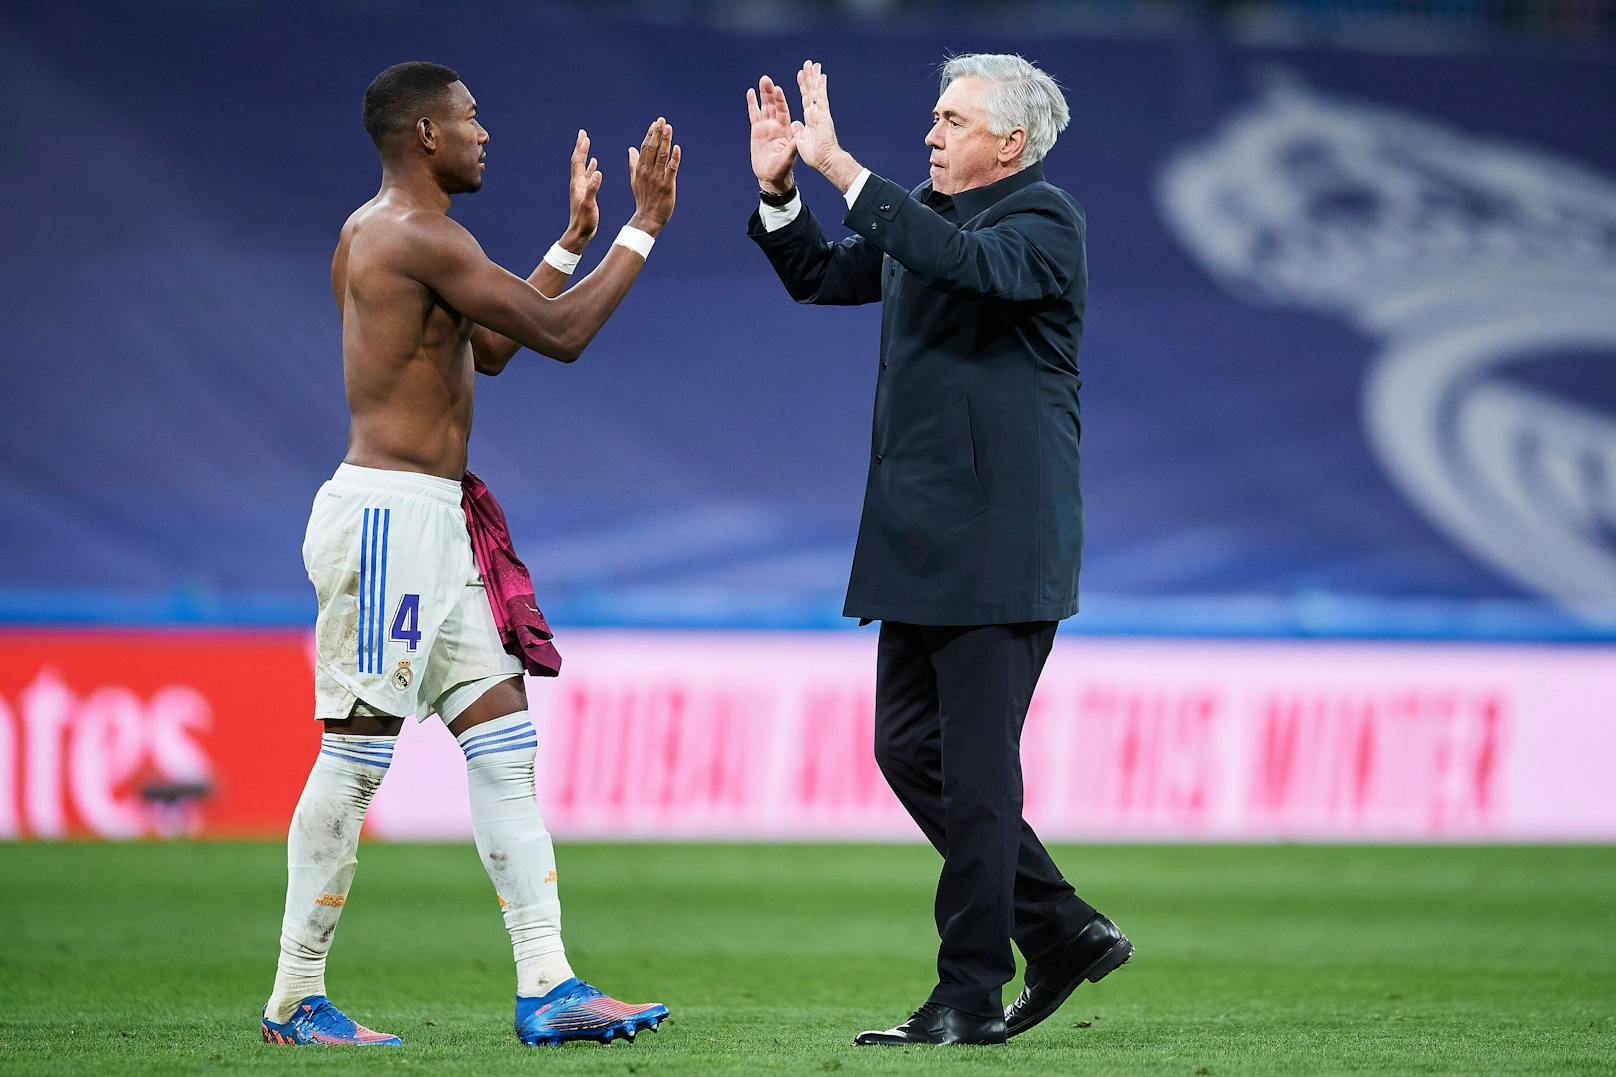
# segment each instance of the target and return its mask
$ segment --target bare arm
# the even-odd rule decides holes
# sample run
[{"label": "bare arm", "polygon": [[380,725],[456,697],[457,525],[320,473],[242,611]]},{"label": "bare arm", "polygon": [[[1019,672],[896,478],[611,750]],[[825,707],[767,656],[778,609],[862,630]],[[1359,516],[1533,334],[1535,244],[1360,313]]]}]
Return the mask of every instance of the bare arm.
[{"label": "bare arm", "polygon": [[[570,210],[568,228],[556,244],[574,256],[582,254],[598,229],[599,210],[596,198],[602,179],[595,158],[589,156],[589,138],[586,131],[579,130],[570,165],[569,198]],[[474,329],[471,340],[476,371],[492,376],[502,371],[521,346],[516,340],[480,325]],[[566,288],[571,278],[571,272],[561,270],[547,261],[541,261],[526,281],[547,298],[556,298]]]},{"label": "bare arm", "polygon": [[[422,215],[415,222],[405,247],[408,272],[474,322],[525,347],[566,362],[576,360],[627,293],[645,260],[637,253],[616,243],[593,273],[554,300],[546,298],[533,285],[491,262],[468,231],[447,217]],[[638,209],[628,224],[655,236],[673,213],[680,148],[672,144],[672,127],[660,119],[651,125],[641,148],[629,150],[631,181]]]},{"label": "bare arm", "polygon": [[[563,271],[547,261],[542,261],[527,279],[532,286],[547,298],[554,299],[564,291],[571,279],[571,272]],[[562,236],[557,245],[571,254],[581,256],[588,244],[588,240],[575,237],[569,233]],[[508,338],[498,338],[510,346],[512,355],[519,346]]]}]

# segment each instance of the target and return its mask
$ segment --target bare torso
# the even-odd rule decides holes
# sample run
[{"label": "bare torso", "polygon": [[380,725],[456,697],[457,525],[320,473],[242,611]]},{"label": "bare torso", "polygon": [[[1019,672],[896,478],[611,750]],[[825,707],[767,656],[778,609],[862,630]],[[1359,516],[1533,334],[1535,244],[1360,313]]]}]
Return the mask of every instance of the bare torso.
[{"label": "bare torso", "polygon": [[342,323],[345,391],[352,419],[345,463],[366,467],[425,473],[459,481],[465,470],[472,417],[475,370],[471,339],[474,323],[404,269],[414,215],[433,212],[404,203],[384,193],[357,209],[344,224],[332,264],[332,285]]}]

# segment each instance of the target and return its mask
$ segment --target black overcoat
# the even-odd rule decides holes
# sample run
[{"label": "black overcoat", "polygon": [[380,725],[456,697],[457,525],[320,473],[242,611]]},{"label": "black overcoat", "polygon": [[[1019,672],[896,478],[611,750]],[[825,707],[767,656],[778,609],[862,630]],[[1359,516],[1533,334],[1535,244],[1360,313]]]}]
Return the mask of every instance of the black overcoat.
[{"label": "black overcoat", "polygon": [[884,304],[865,500],[844,612],[847,616],[931,625],[974,625],[1062,619],[1076,613],[1083,530],[1079,469],[1079,351],[1087,292],[1084,211],[1069,194],[1047,182],[1037,163],[996,183],[948,197],[924,185],[911,192],[872,173],[843,221],[856,235],[831,244],[805,205],[789,225],[768,233],[755,213],[748,228],[794,299],[808,304]]}]

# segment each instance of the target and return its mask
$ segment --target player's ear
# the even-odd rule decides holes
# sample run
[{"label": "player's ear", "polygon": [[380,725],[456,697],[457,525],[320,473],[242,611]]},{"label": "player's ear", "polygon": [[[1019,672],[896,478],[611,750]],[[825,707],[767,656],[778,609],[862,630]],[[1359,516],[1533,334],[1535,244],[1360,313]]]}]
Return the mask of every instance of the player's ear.
[{"label": "player's ear", "polygon": [[429,153],[435,152],[436,146],[436,133],[435,126],[429,117],[420,117],[416,123],[416,135],[422,146]]}]

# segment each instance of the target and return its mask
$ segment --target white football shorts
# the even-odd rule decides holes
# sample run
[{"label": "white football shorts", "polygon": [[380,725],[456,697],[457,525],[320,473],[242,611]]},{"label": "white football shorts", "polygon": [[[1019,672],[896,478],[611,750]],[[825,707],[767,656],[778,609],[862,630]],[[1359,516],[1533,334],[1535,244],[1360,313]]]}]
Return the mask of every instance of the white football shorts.
[{"label": "white football shorts", "polygon": [[440,477],[342,464],[315,496],[303,546],[304,564],[317,595],[316,650],[316,719],[348,718],[357,699],[383,715],[424,717],[451,708],[450,721],[471,701],[460,693],[455,704],[445,704],[444,697],[468,682],[522,675],[522,664],[502,646],[468,536],[459,483]]}]

